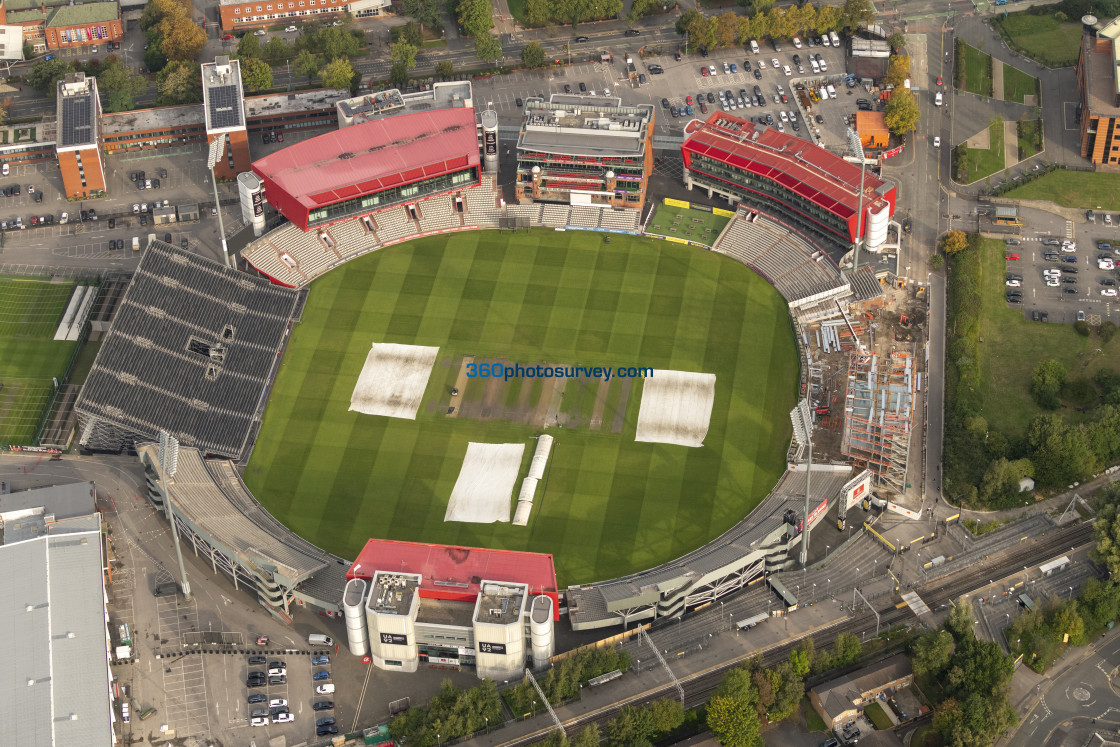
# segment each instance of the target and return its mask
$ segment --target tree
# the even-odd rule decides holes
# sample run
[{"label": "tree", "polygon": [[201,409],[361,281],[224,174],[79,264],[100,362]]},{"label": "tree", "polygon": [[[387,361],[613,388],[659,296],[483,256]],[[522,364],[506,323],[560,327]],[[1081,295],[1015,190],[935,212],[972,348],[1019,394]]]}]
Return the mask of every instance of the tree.
[{"label": "tree", "polygon": [[1027,430],[1027,443],[1035,469],[1036,480],[1044,485],[1067,485],[1096,471],[1095,456],[1089,448],[1084,429],[1079,426],[1069,426],[1057,413],[1047,413],[1035,417],[1029,422]]},{"label": "tree", "polygon": [[929,631],[914,642],[911,656],[913,669],[915,674],[921,676],[926,674],[937,675],[947,666],[953,651],[953,637],[945,630]]},{"label": "tree", "polygon": [[395,61],[403,64],[406,70],[412,70],[416,65],[416,58],[419,48],[406,41],[400,41],[390,46],[390,53],[391,59]]},{"label": "tree", "polygon": [[321,71],[320,75],[323,87],[337,89],[349,88],[354,77],[355,72],[349,60],[344,57],[339,57],[327,64]]},{"label": "tree", "polygon": [[159,24],[159,31],[162,38],[161,50],[169,61],[187,61],[194,60],[206,44],[207,37],[205,31],[187,15],[175,18],[166,18]]},{"label": "tree", "polygon": [[421,24],[430,28],[442,31],[441,17],[445,5],[435,0],[403,0],[401,7],[404,14],[416,19]]},{"label": "tree", "polygon": [[874,10],[871,4],[870,0],[846,0],[840,12],[840,17],[842,26],[845,30],[850,32],[856,30],[861,23],[866,24],[870,23],[874,17]]},{"label": "tree", "polygon": [[400,61],[393,63],[388,74],[388,83],[399,88],[405,86],[408,80],[408,68],[404,62]]},{"label": "tree", "polygon": [[305,49],[300,51],[293,62],[293,69],[296,75],[307,77],[309,79],[317,77],[321,69],[321,62],[318,56]]},{"label": "tree", "polygon": [[647,747],[652,744],[650,739],[653,734],[651,712],[645,708],[630,706],[624,706],[620,711],[617,717],[608,722],[606,730],[606,740],[608,747]]},{"label": "tree", "polygon": [[1111,573],[1114,578],[1120,578],[1120,486],[1114,483],[1102,489],[1098,499],[1102,504],[1097,519],[1094,524],[1094,537],[1096,544],[1094,551],[1094,559],[1104,565]]},{"label": "tree", "polygon": [[1065,366],[1057,360],[1048,358],[1039,362],[1032,372],[1030,392],[1037,404],[1046,409],[1056,409],[1060,406],[1059,395],[1062,386],[1065,382],[1068,372]]},{"label": "tree", "polygon": [[293,55],[293,49],[282,37],[271,37],[262,49],[262,54],[263,58],[273,64],[277,64],[290,59]]},{"label": "tree", "polygon": [[635,0],[632,4],[630,13],[628,14],[627,19],[632,26],[638,19],[655,11],[660,7],[661,3],[657,0]]},{"label": "tree", "polygon": [[676,26],[678,33],[687,34],[689,47],[694,49],[699,46],[709,44],[710,29],[707,17],[697,9],[688,9],[677,19]]},{"label": "tree", "polygon": [[972,616],[971,608],[968,604],[954,605],[946,622],[946,626],[956,639],[960,640],[967,635],[972,635],[972,627],[975,621]]},{"label": "tree", "polygon": [[249,58],[240,61],[240,70],[244,88],[249,91],[256,91],[271,88],[273,81],[272,67],[261,59]]},{"label": "tree", "polygon": [[930,257],[929,265],[932,270],[940,270],[944,265],[944,255],[937,253]]},{"label": "tree", "polygon": [[764,744],[761,735],[761,726],[756,708],[741,699],[716,695],[709,703],[707,709],[707,724],[712,733],[721,744],[727,747],[760,747]]},{"label": "tree", "polygon": [[910,78],[911,66],[911,61],[909,56],[899,54],[895,54],[890,57],[887,73],[884,79],[884,83],[897,87],[902,86],[906,80]]},{"label": "tree", "polygon": [[1012,500],[1018,502],[1021,481],[1025,478],[1033,476],[1034,470],[1033,465],[1029,459],[1023,459],[1010,461],[1005,457],[999,457],[991,462],[982,479],[978,494],[980,500],[986,505],[1006,504]]},{"label": "tree", "polygon": [[502,57],[503,51],[500,42],[496,36],[486,32],[475,37],[475,47],[476,57],[483,62],[494,62]]},{"label": "tree", "polygon": [[862,653],[862,645],[859,637],[852,633],[840,633],[834,642],[832,658],[833,656],[832,667],[843,667],[853,663],[857,660]]},{"label": "tree", "polygon": [[747,665],[742,665],[727,671],[716,691],[715,696],[745,701],[753,708],[757,703],[759,699],[758,689],[753,680],[754,669]]},{"label": "tree", "polygon": [[809,674],[811,669],[811,655],[805,651],[800,649],[793,649],[789,655],[789,659],[793,672],[798,676],[803,678]]},{"label": "tree", "polygon": [[453,63],[448,60],[442,60],[436,63],[435,71],[437,75],[445,78],[453,75],[454,71]]},{"label": "tree", "polygon": [[650,712],[651,726],[655,735],[663,735],[673,731],[684,723],[685,715],[684,709],[679,700],[663,698],[652,702],[647,707]]},{"label": "tree", "polygon": [[885,123],[891,133],[896,136],[900,136],[914,130],[920,117],[919,109],[914,96],[909,90],[896,88],[889,99],[884,112]]},{"label": "tree", "polygon": [[258,58],[262,57],[263,53],[257,36],[251,33],[246,33],[239,41],[237,47],[237,55],[240,59],[244,59],[248,57]]},{"label": "tree", "polygon": [[74,70],[70,63],[57,58],[53,60],[39,60],[34,63],[27,77],[27,82],[31,87],[52,98],[57,95],[57,82]]},{"label": "tree", "polygon": [[421,48],[424,44],[423,33],[420,24],[415,21],[411,21],[403,26],[397,27],[394,31],[394,40],[398,42],[406,42],[417,48]]},{"label": "tree", "polygon": [[904,48],[905,44],[905,35],[900,32],[895,32],[890,34],[887,40],[890,47],[896,52]]},{"label": "tree", "polygon": [[521,61],[526,67],[533,68],[543,67],[546,63],[546,56],[545,51],[541,45],[536,41],[532,41],[525,45],[521,52]]},{"label": "tree", "polygon": [[536,27],[545,26],[552,20],[553,6],[550,0],[527,0],[526,5],[526,17],[527,25]]},{"label": "tree", "polygon": [[954,229],[947,232],[940,241],[939,247],[944,254],[950,255],[960,251],[967,247],[967,235],[961,230]]},{"label": "tree", "polygon": [[170,62],[162,69],[157,77],[157,105],[164,106],[198,103],[202,101],[202,91],[200,67],[198,63],[179,61]]},{"label": "tree", "polygon": [[478,37],[488,33],[493,26],[489,0],[459,0],[457,12],[458,22],[467,36]]},{"label": "tree", "polygon": [[105,110],[111,112],[127,111],[135,107],[135,97],[147,90],[148,81],[132,70],[124,66],[120,59],[115,55],[108,55],[98,75],[98,84],[99,90],[106,94]]},{"label": "tree", "polygon": [[576,734],[569,742],[570,747],[599,747],[601,739],[599,729],[596,724],[589,724]]},{"label": "tree", "polygon": [[191,17],[192,7],[189,0],[149,0],[145,6],[140,19],[140,27],[145,33],[157,28],[167,18]]},{"label": "tree", "polygon": [[726,12],[712,19],[713,23],[713,36],[715,41],[715,45],[721,47],[731,47],[736,45],[739,40],[739,15],[733,12]]},{"label": "tree", "polygon": [[162,38],[157,31],[153,30],[147,34],[147,48],[143,52],[143,57],[144,65],[149,72],[157,73],[163,70],[169,61],[162,50]]}]

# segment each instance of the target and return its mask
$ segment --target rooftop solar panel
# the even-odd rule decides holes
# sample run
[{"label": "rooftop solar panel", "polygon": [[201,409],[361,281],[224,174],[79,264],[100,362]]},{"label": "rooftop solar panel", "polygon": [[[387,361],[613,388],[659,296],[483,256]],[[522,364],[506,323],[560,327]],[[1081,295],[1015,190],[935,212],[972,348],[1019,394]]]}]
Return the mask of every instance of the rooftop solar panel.
[{"label": "rooftop solar panel", "polygon": [[91,95],[87,94],[69,95],[62,98],[62,113],[59,129],[61,143],[63,147],[79,145],[93,142],[94,138],[92,108],[93,110]]},{"label": "rooftop solar panel", "polygon": [[207,89],[210,124],[211,129],[218,129],[241,126],[242,122],[242,103],[238,95],[238,85],[227,85],[213,86]]}]

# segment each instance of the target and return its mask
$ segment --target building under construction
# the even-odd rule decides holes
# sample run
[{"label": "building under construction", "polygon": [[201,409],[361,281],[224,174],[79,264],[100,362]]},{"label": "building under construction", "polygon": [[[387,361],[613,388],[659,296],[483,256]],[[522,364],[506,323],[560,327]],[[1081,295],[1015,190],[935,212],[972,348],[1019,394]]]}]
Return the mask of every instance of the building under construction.
[{"label": "building under construction", "polygon": [[888,355],[869,352],[855,351],[850,358],[841,450],[857,467],[865,467],[876,475],[880,483],[902,493],[905,489],[907,463],[914,409],[915,391],[920,375],[915,369],[915,359],[909,353],[893,352]]}]

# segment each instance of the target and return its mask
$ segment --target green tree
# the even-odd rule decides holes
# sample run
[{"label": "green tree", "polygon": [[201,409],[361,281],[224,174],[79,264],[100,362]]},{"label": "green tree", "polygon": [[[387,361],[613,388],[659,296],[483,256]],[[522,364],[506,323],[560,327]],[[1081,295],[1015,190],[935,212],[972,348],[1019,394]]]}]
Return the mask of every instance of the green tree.
[{"label": "green tree", "polygon": [[940,270],[944,265],[944,254],[936,253],[930,257],[929,266],[933,271]]},{"label": "green tree", "polygon": [[1084,429],[1079,426],[1069,426],[1057,413],[1047,413],[1031,419],[1027,429],[1027,444],[1031,451],[1031,460],[1035,467],[1036,480],[1045,485],[1065,485],[1081,479],[1096,471],[1095,456],[1089,448]]},{"label": "green tree", "polygon": [[424,43],[423,33],[420,24],[415,21],[411,21],[403,26],[398,27],[394,29],[394,39],[398,42],[406,42],[417,48],[421,48]]},{"label": "green tree", "polygon": [[738,698],[716,695],[707,705],[707,725],[720,744],[728,747],[762,747],[761,726],[756,709],[750,704]]},{"label": "green tree", "polygon": [[957,640],[959,640],[968,635],[972,635],[972,627],[975,622],[969,605],[965,604],[960,604],[952,607],[945,625]]},{"label": "green tree", "polygon": [[445,6],[437,0],[402,0],[401,7],[404,14],[416,19],[419,23],[434,30],[442,30],[441,18]]},{"label": "green tree", "polygon": [[258,91],[272,87],[273,79],[272,68],[267,62],[254,58],[247,58],[240,61],[240,70],[244,88],[249,91]]},{"label": "green tree", "polygon": [[1062,386],[1065,382],[1068,372],[1065,366],[1057,360],[1048,358],[1039,362],[1032,372],[1030,392],[1037,404],[1046,409],[1057,409],[1060,405],[1059,394]]},{"label": "green tree", "polygon": [[258,37],[251,33],[246,33],[240,39],[237,46],[237,55],[241,60],[250,57],[255,58],[259,58],[263,56],[263,52]]},{"label": "green tree", "polygon": [[467,36],[478,37],[488,33],[493,26],[489,0],[459,0],[457,14],[460,25]]},{"label": "green tree", "polygon": [[157,94],[157,106],[167,106],[198,103],[202,101],[202,91],[200,67],[198,63],[182,61],[174,61],[168,63],[159,73],[156,84]]},{"label": "green tree", "polygon": [[324,88],[331,88],[338,89],[349,88],[355,75],[355,72],[348,58],[344,57],[340,57],[335,59],[324,67],[320,74]]},{"label": "green tree", "polygon": [[920,112],[914,94],[908,90],[895,88],[884,110],[884,119],[888,129],[894,136],[901,136],[914,130],[920,117]]},{"label": "green tree", "polygon": [[905,35],[900,32],[894,32],[888,36],[887,41],[890,47],[896,52],[904,48],[905,44]]},{"label": "green tree", "polygon": [[712,35],[715,41],[715,46],[722,47],[731,47],[736,45],[739,40],[739,22],[740,16],[733,12],[726,12],[712,19],[712,24],[713,28]]},{"label": "green tree", "polygon": [[57,95],[57,83],[69,73],[74,71],[70,63],[57,58],[53,60],[40,59],[33,64],[30,72],[27,77],[27,82],[31,87],[52,98]]},{"label": "green tree", "polygon": [[526,17],[527,25],[534,27],[539,27],[547,25],[553,19],[553,5],[551,0],[527,0],[526,5]]},{"label": "green tree", "polygon": [[632,26],[635,22],[642,17],[658,10],[661,6],[660,0],[635,0],[632,4],[630,13],[628,14],[627,19]]},{"label": "green tree", "polygon": [[679,33],[688,35],[689,48],[694,49],[699,46],[709,44],[710,28],[707,17],[697,9],[689,8],[679,17],[676,23],[676,28]]},{"label": "green tree", "polygon": [[1005,457],[999,457],[991,462],[982,479],[979,489],[979,498],[985,505],[994,505],[1011,500],[1018,502],[1018,496],[1020,492],[1020,484],[1023,478],[1032,477],[1034,473],[1033,465],[1029,459],[1023,459],[1010,461]]},{"label": "green tree", "polygon": [[609,747],[647,747],[652,744],[651,739],[654,733],[651,712],[647,709],[628,705],[623,707],[616,718],[609,721],[606,730],[606,742]]},{"label": "green tree", "polygon": [[832,667],[843,667],[853,663],[859,658],[862,653],[862,645],[859,637],[852,633],[841,633],[837,637],[834,643],[832,657],[833,655]]},{"label": "green tree", "polygon": [[162,49],[162,38],[158,31],[154,30],[147,33],[146,37],[147,41],[147,49],[144,50],[143,57],[144,65],[149,72],[157,73],[163,70],[168,63],[168,59]]},{"label": "green tree", "polygon": [[178,18],[185,17],[190,18],[193,10],[189,0],[149,0],[145,6],[140,19],[140,29],[146,32],[156,29],[166,18]]},{"label": "green tree", "polygon": [[759,697],[758,690],[753,680],[754,671],[750,666],[742,665],[727,671],[716,691],[714,696],[746,701],[752,708],[757,704]]},{"label": "green tree", "polygon": [[29,60],[34,54],[34,46],[28,41],[24,41],[22,51],[24,60]]},{"label": "green tree", "polygon": [[476,57],[483,62],[494,62],[502,57],[503,51],[499,40],[496,36],[486,32],[474,37]]},{"label": "green tree", "polygon": [[437,62],[435,70],[437,75],[445,78],[453,75],[454,71],[453,63],[448,60],[442,60]]},{"label": "green tree", "polygon": [[262,49],[262,57],[274,65],[279,64],[294,57],[294,50],[282,37],[271,37]]},{"label": "green tree", "polygon": [[546,62],[546,57],[544,48],[537,41],[532,41],[525,45],[521,52],[521,61],[526,67],[533,68],[543,67]]},{"label": "green tree", "polygon": [[319,57],[305,49],[300,51],[293,61],[293,69],[296,75],[302,76],[311,79],[318,76],[321,69],[321,62]]},{"label": "green tree", "polygon": [[795,674],[800,677],[803,678],[809,674],[811,669],[811,655],[800,649],[793,649],[789,655],[789,661]]},{"label": "green tree", "polygon": [[906,80],[910,78],[911,66],[911,61],[909,56],[898,54],[892,54],[889,60],[887,73],[884,79],[885,84],[897,87],[901,87]]},{"label": "green tree", "polygon": [[912,647],[911,656],[914,673],[919,676],[927,674],[937,675],[947,666],[953,652],[953,637],[945,630],[929,631],[915,640]]},{"label": "green tree", "polygon": [[1095,542],[1094,559],[1106,567],[1114,578],[1120,578],[1120,484],[1113,483],[1102,489],[1097,499],[1100,506],[1098,517],[1094,524],[1094,536]]},{"label": "green tree", "polygon": [[204,47],[207,39],[206,34],[202,27],[196,24],[189,14],[184,14],[177,16],[168,16],[161,21],[158,27],[161,38],[161,51],[169,61],[190,61],[195,59]]},{"label": "green tree", "polygon": [[599,747],[601,739],[599,728],[596,724],[589,724],[577,733],[569,742],[570,747]]},{"label": "green tree", "polygon": [[400,41],[390,46],[390,53],[391,59],[395,61],[403,64],[406,70],[412,70],[416,65],[416,58],[419,48],[406,41]]},{"label": "green tree", "polygon": [[685,711],[679,700],[663,698],[651,702],[647,707],[650,712],[650,718],[653,734],[657,736],[668,734],[681,726],[685,719]]},{"label": "green tree", "polygon": [[147,90],[148,81],[134,71],[126,67],[116,55],[108,55],[98,75],[98,87],[106,96],[105,111],[114,112],[126,111],[135,108],[135,97],[141,94]]},{"label": "green tree", "polygon": [[409,78],[407,65],[403,62],[400,61],[393,63],[388,74],[388,81],[391,85],[399,88],[404,87],[407,83]]},{"label": "green tree", "polygon": [[857,29],[861,23],[866,24],[870,23],[874,18],[874,9],[871,4],[870,0],[846,0],[840,12],[840,18],[842,26],[846,31],[851,32]]}]

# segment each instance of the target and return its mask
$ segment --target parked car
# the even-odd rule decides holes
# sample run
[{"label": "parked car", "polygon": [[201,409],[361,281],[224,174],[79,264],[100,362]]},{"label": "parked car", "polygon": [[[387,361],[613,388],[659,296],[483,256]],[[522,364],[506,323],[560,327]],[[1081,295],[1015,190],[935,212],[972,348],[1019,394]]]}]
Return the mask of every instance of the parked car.
[{"label": "parked car", "polygon": [[313,704],[313,710],[316,711],[332,710],[334,707],[333,701],[318,701]]},{"label": "parked car", "polygon": [[335,724],[335,717],[325,717],[317,720],[315,725],[318,727]]},{"label": "parked car", "polygon": [[262,693],[257,693],[249,696],[248,701],[249,704],[263,703],[267,701],[267,696]]},{"label": "parked car", "polygon": [[330,672],[326,670],[322,670],[314,672],[313,677],[313,681],[320,681],[330,679]]},{"label": "parked car", "polygon": [[251,666],[256,665],[264,665],[266,661],[266,658],[262,656],[250,656],[247,663]]},{"label": "parked car", "polygon": [[297,27],[293,25],[289,26],[285,28],[285,33],[289,33],[296,32],[298,31]]},{"label": "parked car", "polygon": [[318,727],[316,732],[317,736],[324,736],[336,734],[338,733],[338,727],[334,725],[329,725],[327,726]]},{"label": "parked car", "polygon": [[277,724],[294,722],[295,718],[293,714],[289,711],[286,711],[272,715],[272,723]]}]

